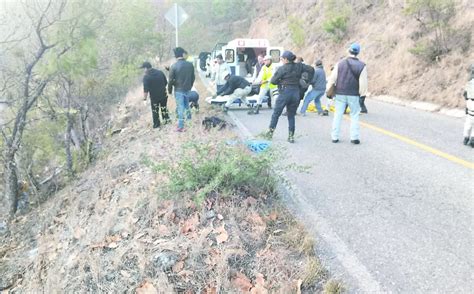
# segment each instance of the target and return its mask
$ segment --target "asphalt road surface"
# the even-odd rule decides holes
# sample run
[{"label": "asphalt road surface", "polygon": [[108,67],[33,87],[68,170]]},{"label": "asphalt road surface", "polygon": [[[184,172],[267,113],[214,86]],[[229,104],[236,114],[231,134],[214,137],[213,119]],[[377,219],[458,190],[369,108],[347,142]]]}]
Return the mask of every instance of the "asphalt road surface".
[{"label": "asphalt road surface", "polygon": [[[333,116],[325,117],[312,113],[296,118],[296,144],[287,143],[288,127],[287,117],[281,116],[273,140],[274,148],[281,148],[284,162],[310,167],[308,172],[285,171],[284,175],[291,183],[291,192],[286,197],[289,206],[315,235],[318,245],[318,253],[325,264],[336,277],[344,281],[349,292],[372,293],[473,293],[473,233],[474,149],[462,145],[463,120],[375,101],[367,100],[369,114],[361,116],[361,145],[350,144],[348,115],[343,121],[340,142],[336,144],[331,142],[330,133]],[[247,115],[247,108],[232,108],[227,115],[236,121],[241,133],[247,137],[257,136],[268,129],[272,111],[264,107],[260,115]]]}]

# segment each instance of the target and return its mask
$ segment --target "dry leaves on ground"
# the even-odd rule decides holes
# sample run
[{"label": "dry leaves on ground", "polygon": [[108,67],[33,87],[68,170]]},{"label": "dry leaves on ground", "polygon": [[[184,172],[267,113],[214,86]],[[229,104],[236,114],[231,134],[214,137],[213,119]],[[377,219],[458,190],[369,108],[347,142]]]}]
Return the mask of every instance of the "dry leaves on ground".
[{"label": "dry leaves on ground", "polygon": [[197,213],[185,221],[184,222],[181,227],[181,233],[185,234],[191,232],[195,231],[199,223],[199,217]]},{"label": "dry leaves on ground", "polygon": [[106,236],[105,238],[105,241],[90,245],[91,249],[104,248],[114,249],[118,247],[118,241],[119,243],[122,239],[123,238],[119,235],[114,235],[110,236]]},{"label": "dry leaves on ground", "polygon": [[247,216],[246,221],[252,224],[252,228],[255,233],[257,233],[257,235],[260,235],[264,233],[266,229],[266,224],[262,218],[258,213],[254,212]]},{"label": "dry leaves on ground", "polygon": [[237,288],[244,292],[249,292],[250,290],[253,286],[249,278],[248,278],[243,274],[239,272],[237,272],[232,280],[232,284]]},{"label": "dry leaves on ground", "polygon": [[143,284],[136,289],[136,294],[158,294],[158,292],[156,288],[150,282],[146,281]]},{"label": "dry leaves on ground", "polygon": [[265,280],[263,274],[259,273],[256,276],[255,286],[251,289],[250,293],[253,294],[267,294],[268,292],[268,291],[265,287]]},{"label": "dry leaves on ground", "polygon": [[218,244],[220,244],[227,241],[229,237],[229,236],[225,228],[225,224],[222,224],[222,226],[217,228],[216,231],[219,234],[217,235],[216,236],[216,240]]},{"label": "dry leaves on ground", "polygon": [[73,237],[78,240],[86,233],[84,229],[80,227],[76,227],[75,231],[74,229],[74,233]]},{"label": "dry leaves on ground", "polygon": [[176,263],[172,268],[173,272],[178,273],[182,271],[184,267],[184,261],[180,261]]}]

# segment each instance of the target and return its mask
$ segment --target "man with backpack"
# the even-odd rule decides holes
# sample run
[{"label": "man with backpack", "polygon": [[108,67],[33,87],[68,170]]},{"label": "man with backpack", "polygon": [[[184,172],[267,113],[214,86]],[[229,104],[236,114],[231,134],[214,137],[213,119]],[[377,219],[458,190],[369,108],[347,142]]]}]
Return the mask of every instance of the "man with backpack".
[{"label": "man with backpack", "polygon": [[311,66],[300,63],[295,63],[296,56],[291,51],[284,51],[280,58],[284,66],[279,67],[272,77],[270,81],[271,84],[278,85],[279,93],[272,116],[269,129],[265,136],[269,139],[271,139],[278,122],[279,118],[282,113],[286,106],[289,128],[288,142],[294,143],[295,121],[295,116],[300,100],[300,81],[305,75],[308,83],[313,78],[314,70]]},{"label": "man with backpack", "polygon": [[367,71],[365,63],[361,62],[357,57],[360,52],[361,48],[358,43],[352,43],[349,48],[349,56],[343,59],[336,64],[328,80],[326,88],[326,94],[329,98],[331,95],[327,92],[335,88],[335,113],[332,126],[332,131],[331,135],[333,143],[339,143],[340,126],[345,109],[347,105],[350,107],[350,114],[351,120],[350,135],[351,143],[356,144],[360,144],[359,121],[359,117],[361,109],[360,104],[360,98],[366,96],[367,90]]}]

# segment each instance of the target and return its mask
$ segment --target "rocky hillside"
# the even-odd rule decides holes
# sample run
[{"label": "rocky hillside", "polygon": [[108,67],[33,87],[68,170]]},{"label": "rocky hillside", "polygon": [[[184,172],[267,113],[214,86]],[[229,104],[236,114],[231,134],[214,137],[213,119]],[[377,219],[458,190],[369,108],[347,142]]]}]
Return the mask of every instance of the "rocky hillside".
[{"label": "rocky hillside", "polygon": [[[467,68],[474,62],[474,51],[472,45],[474,22],[474,6],[466,1],[457,1],[451,10],[443,10],[440,17],[447,18],[442,37],[449,52],[437,56],[433,51],[432,41],[436,36],[425,10],[410,14],[408,1],[358,1],[316,0],[295,1],[289,0],[270,0],[255,3],[256,16],[247,36],[268,38],[273,45],[280,45],[302,56],[308,64],[321,57],[327,70],[341,57],[345,55],[348,45],[355,40],[363,46],[360,58],[367,63],[369,75],[369,90],[372,96],[383,95],[395,96],[404,99],[431,102],[450,108],[463,106],[462,90],[468,78]],[[422,26],[421,21],[427,23],[426,28]],[[417,1],[424,4],[429,1]],[[449,1],[430,1],[432,2],[449,2]],[[339,29],[345,25],[345,31]]]}]

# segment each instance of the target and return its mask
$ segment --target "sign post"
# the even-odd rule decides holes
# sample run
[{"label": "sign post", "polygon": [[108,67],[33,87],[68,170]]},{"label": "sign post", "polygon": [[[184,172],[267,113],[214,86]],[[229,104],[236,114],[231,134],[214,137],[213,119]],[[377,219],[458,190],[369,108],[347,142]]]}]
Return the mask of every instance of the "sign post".
[{"label": "sign post", "polygon": [[165,15],[165,17],[175,28],[175,43],[177,48],[179,43],[178,40],[178,28],[187,20],[189,16],[188,15],[184,10],[184,9],[180,7],[177,3],[175,3],[172,8],[169,9]]}]

